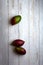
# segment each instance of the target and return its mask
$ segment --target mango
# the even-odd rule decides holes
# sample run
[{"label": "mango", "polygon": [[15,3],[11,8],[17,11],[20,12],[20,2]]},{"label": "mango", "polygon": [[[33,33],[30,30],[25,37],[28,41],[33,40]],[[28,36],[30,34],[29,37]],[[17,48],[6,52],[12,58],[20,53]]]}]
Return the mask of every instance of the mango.
[{"label": "mango", "polygon": [[26,42],[20,39],[17,39],[15,40],[10,44],[13,46],[17,46],[17,47],[21,46]]},{"label": "mango", "polygon": [[26,54],[26,50],[24,48],[20,47],[15,47],[15,51],[17,54],[24,55]]},{"label": "mango", "polygon": [[21,20],[21,16],[19,15],[12,17],[11,22],[12,25],[14,25],[20,22]]}]

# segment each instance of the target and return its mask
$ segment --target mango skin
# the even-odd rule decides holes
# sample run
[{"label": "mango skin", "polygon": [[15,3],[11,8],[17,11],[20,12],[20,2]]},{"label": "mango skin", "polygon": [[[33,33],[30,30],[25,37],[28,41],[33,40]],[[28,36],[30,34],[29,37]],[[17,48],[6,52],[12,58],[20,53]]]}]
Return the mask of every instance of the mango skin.
[{"label": "mango skin", "polygon": [[21,21],[21,17],[22,16],[18,15],[11,18],[11,25],[14,25],[20,22]]},{"label": "mango skin", "polygon": [[26,54],[26,50],[24,48],[20,47],[15,47],[15,51],[17,54],[24,55]]},{"label": "mango skin", "polygon": [[21,46],[26,42],[20,39],[17,39],[15,40],[10,44],[13,46],[17,46],[17,47]]}]

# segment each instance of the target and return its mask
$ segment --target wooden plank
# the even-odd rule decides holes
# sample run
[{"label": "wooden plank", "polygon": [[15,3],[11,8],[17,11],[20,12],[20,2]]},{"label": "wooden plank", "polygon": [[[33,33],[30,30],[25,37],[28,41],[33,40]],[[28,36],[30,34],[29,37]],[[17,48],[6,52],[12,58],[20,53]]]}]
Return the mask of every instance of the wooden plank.
[{"label": "wooden plank", "polygon": [[40,51],[39,53],[40,46],[40,41],[39,43],[40,39],[39,29],[40,25],[39,12],[39,0],[34,0],[30,1],[30,65],[39,65],[40,59],[40,55],[39,57]]},{"label": "wooden plank", "polygon": [[40,65],[43,65],[43,0],[40,0]]},{"label": "wooden plank", "polygon": [[0,0],[0,65],[8,65],[8,9],[7,4],[7,0],[3,1],[5,0]]},{"label": "wooden plank", "polygon": [[[1,37],[2,34],[2,30],[1,23],[2,25],[1,20],[1,9],[0,12],[0,65],[2,65],[2,35]],[[1,8],[1,0],[0,2],[0,10]]]},{"label": "wooden plank", "polygon": [[[18,0],[9,0],[9,21],[13,16],[18,15]],[[9,44],[11,44],[13,40],[14,42],[14,40],[19,38],[18,35],[19,37],[18,30],[18,26],[19,28],[18,24],[14,26],[13,26],[9,24]],[[9,65],[18,65],[18,55],[14,53],[12,47],[9,45]]]},{"label": "wooden plank", "polygon": [[30,0],[22,0],[24,1],[20,0],[19,1],[19,13],[22,17],[22,19],[20,23],[19,24],[19,38],[25,41],[25,43],[22,47],[26,49],[26,55],[21,56],[20,54],[19,58],[19,65],[30,65],[30,18],[29,20],[30,16],[29,18],[30,14]]}]

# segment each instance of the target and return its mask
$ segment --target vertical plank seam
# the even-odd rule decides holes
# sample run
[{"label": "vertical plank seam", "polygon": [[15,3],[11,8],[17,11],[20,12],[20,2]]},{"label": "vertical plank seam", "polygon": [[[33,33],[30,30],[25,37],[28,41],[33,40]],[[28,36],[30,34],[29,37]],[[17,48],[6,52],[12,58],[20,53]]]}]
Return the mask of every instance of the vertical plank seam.
[{"label": "vertical plank seam", "polygon": [[[19,23],[18,26],[18,39],[20,36],[19,27]],[[20,65],[20,58],[18,54],[18,65]],[[18,1],[18,15],[19,13],[19,0]]]},{"label": "vertical plank seam", "polygon": [[32,28],[33,26],[32,30],[33,28],[32,35],[32,42],[34,47],[34,0],[32,0],[32,19],[33,17],[32,22]]},{"label": "vertical plank seam", "polygon": [[[28,31],[29,32],[28,38],[29,37],[29,65],[30,65],[30,19],[29,19],[29,31]],[[30,13],[30,10],[29,9],[30,9],[30,4],[29,3],[30,3],[30,0],[28,0],[28,6],[29,6],[29,9],[28,9],[28,15],[30,15],[29,13]],[[30,17],[29,17],[30,18]]]},{"label": "vertical plank seam", "polygon": [[12,8],[14,8],[14,0],[12,0]]},{"label": "vertical plank seam", "polygon": [[[18,13],[19,15],[19,10],[21,10],[20,5],[21,7],[20,3],[21,5],[20,0],[18,0]],[[20,34],[19,25],[21,24],[18,24],[18,38],[20,38]],[[20,65],[20,54],[18,57],[18,65]],[[21,13],[22,13],[22,12],[21,11]]]},{"label": "vertical plank seam", "polygon": [[33,19],[33,45],[34,43],[34,0],[33,1],[32,5],[33,9],[32,7]]},{"label": "vertical plank seam", "polygon": [[8,10],[8,65],[9,65],[9,0],[7,0],[7,4]]},{"label": "vertical plank seam", "polygon": [[[18,26],[18,39],[20,36],[19,27],[19,23]],[[19,13],[19,0],[18,1],[18,15]]]},{"label": "vertical plank seam", "polygon": [[[32,14],[32,24],[33,29],[32,34],[32,40],[34,44],[34,0],[32,0],[32,5],[31,6],[32,12],[31,10]],[[30,14],[30,19],[31,19],[31,15]],[[31,5],[31,0],[30,3]],[[31,45],[30,48],[31,50]],[[30,24],[31,24],[31,23],[30,22]],[[31,55],[31,52],[30,53]],[[31,60],[30,61],[31,63]],[[30,20],[30,21],[31,21],[31,20]]]},{"label": "vertical plank seam", "polygon": [[39,2],[38,1],[39,13],[39,19],[38,23],[39,35],[39,65],[40,65],[40,0],[38,0]]}]

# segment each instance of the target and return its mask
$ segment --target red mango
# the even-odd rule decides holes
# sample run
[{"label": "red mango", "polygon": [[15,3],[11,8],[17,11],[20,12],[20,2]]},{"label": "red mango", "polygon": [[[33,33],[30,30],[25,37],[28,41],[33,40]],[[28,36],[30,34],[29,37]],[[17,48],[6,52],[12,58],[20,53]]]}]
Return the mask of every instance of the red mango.
[{"label": "red mango", "polygon": [[20,47],[15,47],[16,54],[17,53],[21,55],[25,55],[26,54],[26,50],[24,48]]},{"label": "red mango", "polygon": [[19,15],[12,17],[11,22],[12,25],[14,25],[20,22],[21,20],[21,16]]},{"label": "red mango", "polygon": [[26,42],[20,39],[17,39],[13,41],[11,45],[13,46],[17,46],[17,47],[21,46]]}]

